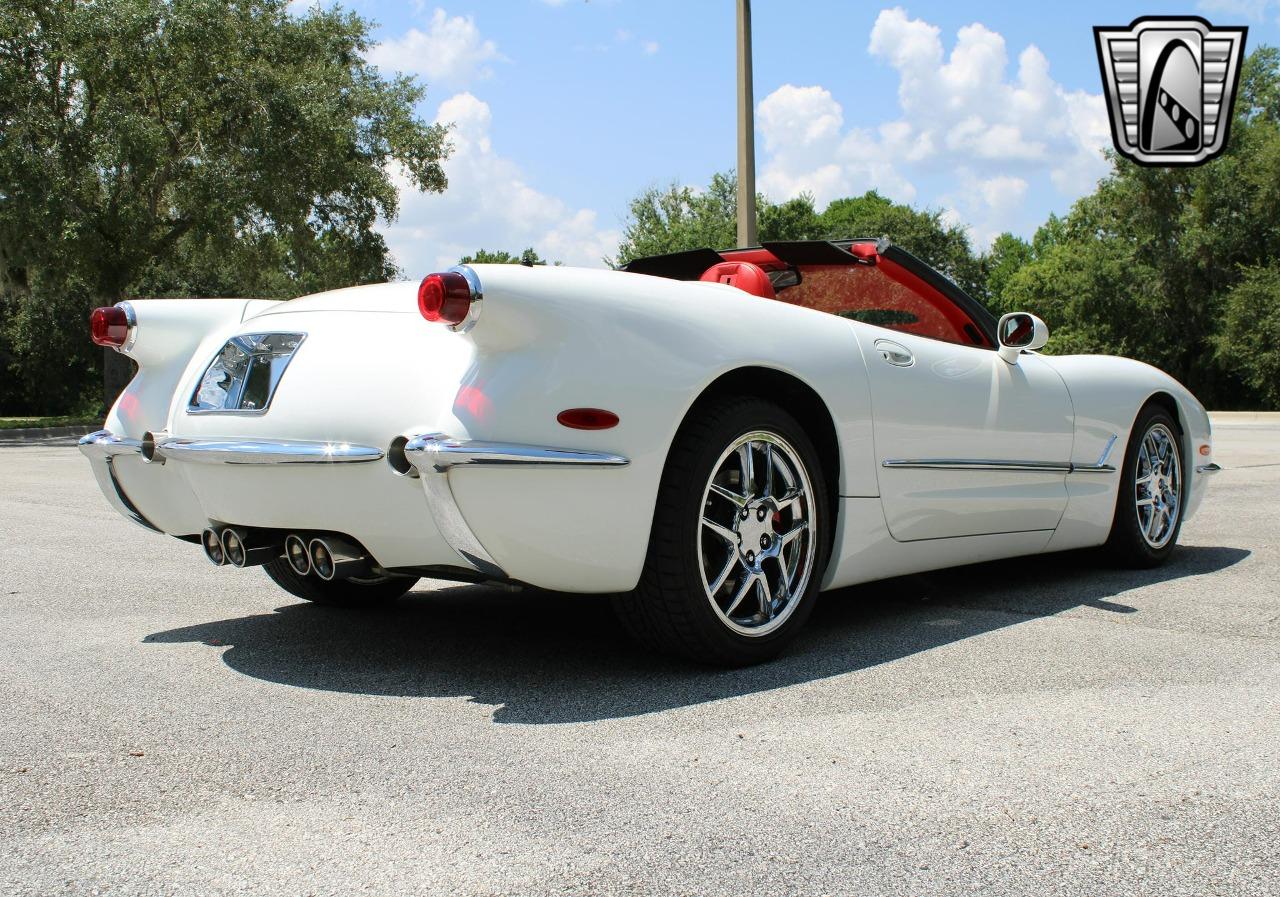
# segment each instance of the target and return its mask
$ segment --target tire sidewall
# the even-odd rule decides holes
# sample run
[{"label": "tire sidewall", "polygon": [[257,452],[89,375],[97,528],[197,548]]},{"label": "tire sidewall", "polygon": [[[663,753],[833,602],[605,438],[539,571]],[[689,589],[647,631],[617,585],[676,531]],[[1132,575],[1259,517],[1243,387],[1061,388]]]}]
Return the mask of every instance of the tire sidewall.
[{"label": "tire sidewall", "polygon": [[[1175,549],[1183,522],[1190,483],[1183,441],[1183,432],[1176,418],[1160,405],[1147,405],[1138,416],[1128,440],[1108,547],[1120,562],[1141,567],[1153,567],[1165,562]],[[1138,452],[1142,441],[1154,424],[1164,424],[1173,435],[1181,474],[1178,515],[1172,534],[1166,544],[1158,548],[1151,546],[1141,532],[1135,508]]]},{"label": "tire sidewall", "polygon": [[[679,492],[680,498],[674,511],[679,534],[681,573],[686,582],[696,625],[715,647],[715,654],[741,662],[753,662],[770,658],[802,627],[812,612],[829,557],[832,510],[818,453],[798,422],[781,408],[763,400],[744,400],[730,405],[694,450],[693,477]],[[815,550],[810,578],[795,608],[783,624],[764,636],[747,636],[732,630],[711,605],[703,585],[699,557],[705,487],[725,449],[740,437],[754,431],[770,431],[786,440],[795,451],[807,474],[812,491],[811,512],[815,517]],[[670,521],[658,519],[654,518],[657,525],[670,525]]]}]

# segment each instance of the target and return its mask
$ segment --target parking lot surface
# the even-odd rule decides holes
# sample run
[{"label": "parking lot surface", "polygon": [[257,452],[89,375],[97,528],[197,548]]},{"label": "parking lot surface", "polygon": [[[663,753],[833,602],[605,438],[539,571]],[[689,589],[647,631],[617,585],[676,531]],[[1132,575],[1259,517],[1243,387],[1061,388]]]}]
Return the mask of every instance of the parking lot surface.
[{"label": "parking lot surface", "polygon": [[0,894],[419,894],[1006,894],[1243,895],[1280,894],[1280,425],[1245,422],[1217,427],[1217,460],[1225,466],[1171,565],[1153,572],[1110,570],[1088,555],[1041,556],[901,579],[825,594],[803,637],[776,663],[739,671],[712,671],[645,654],[628,644],[602,600],[427,582],[389,611],[355,612],[309,606],[276,589],[259,570],[213,569],[195,546],[151,534],[117,517],[97,491],[86,461],[69,446],[0,446],[0,840]]}]

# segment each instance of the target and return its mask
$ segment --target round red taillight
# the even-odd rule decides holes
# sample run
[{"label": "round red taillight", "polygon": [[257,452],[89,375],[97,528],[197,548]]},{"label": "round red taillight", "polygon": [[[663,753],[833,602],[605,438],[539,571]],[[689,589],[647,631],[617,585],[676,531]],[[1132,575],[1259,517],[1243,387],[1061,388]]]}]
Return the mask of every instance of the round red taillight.
[{"label": "round red taillight", "polygon": [[421,282],[418,293],[418,303],[421,314],[427,321],[458,325],[466,321],[472,302],[472,294],[469,282],[462,274],[454,271],[430,274]]},{"label": "round red taillight", "polygon": [[617,414],[603,409],[593,408],[575,408],[564,410],[557,415],[557,421],[562,425],[570,428],[584,430],[600,430],[612,428],[620,422]]},{"label": "round red taillight", "polygon": [[90,318],[92,340],[96,345],[118,348],[125,344],[128,338],[130,326],[128,312],[120,306],[94,308]]}]

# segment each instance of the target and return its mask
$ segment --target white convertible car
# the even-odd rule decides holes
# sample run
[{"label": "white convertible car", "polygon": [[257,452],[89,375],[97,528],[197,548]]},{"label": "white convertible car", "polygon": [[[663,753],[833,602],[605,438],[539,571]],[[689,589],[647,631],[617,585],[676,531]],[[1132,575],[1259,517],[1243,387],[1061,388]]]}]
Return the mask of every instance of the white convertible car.
[{"label": "white convertible car", "polygon": [[139,370],[99,431],[81,441],[108,502],[135,523],[201,546],[213,564],[263,569],[283,589],[308,601],[357,605],[396,599],[423,577],[522,583],[550,590],[610,594],[626,627],[648,646],[712,663],[741,664],[767,659],[801,628],[821,590],[952,565],[1098,545],[1134,566],[1165,562],[1215,466],[1207,412],[1182,385],[1150,365],[1111,356],[1042,356],[1048,329],[1029,313],[995,318],[947,279],[885,240],[771,243],[745,250],[699,250],[637,260],[621,271],[478,265],[431,274],[422,281],[345,289],[291,300],[146,300],[97,309],[92,337],[134,359]]}]

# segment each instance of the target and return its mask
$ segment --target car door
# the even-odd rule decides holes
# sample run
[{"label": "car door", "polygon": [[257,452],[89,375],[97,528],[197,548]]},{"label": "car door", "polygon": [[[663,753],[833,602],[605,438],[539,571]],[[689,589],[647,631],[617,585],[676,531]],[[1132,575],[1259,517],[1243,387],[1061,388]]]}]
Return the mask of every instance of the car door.
[{"label": "car door", "polygon": [[1055,529],[1067,503],[1066,483],[1073,438],[1073,411],[1066,387],[1059,375],[1037,355],[1024,352],[1016,365],[1007,363],[991,348],[958,344],[860,323],[853,323],[869,373],[878,482],[886,520],[892,537],[901,541]]}]

